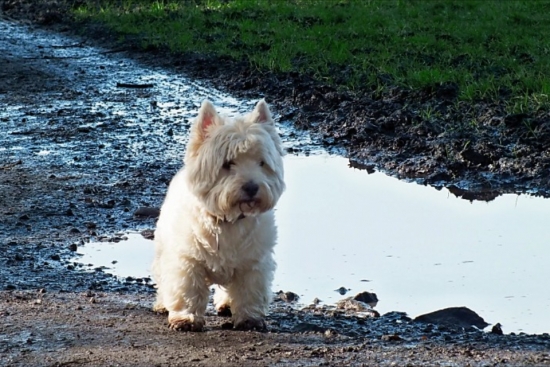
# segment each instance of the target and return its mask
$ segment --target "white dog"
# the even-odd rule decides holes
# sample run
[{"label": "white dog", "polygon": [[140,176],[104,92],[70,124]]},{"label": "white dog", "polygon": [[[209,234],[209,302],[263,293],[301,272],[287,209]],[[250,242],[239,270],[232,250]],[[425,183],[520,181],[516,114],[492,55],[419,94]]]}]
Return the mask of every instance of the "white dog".
[{"label": "white dog", "polygon": [[261,99],[250,114],[232,120],[219,115],[210,101],[204,101],[192,129],[185,157],[185,166],[173,179],[162,207],[155,234],[156,252],[153,267],[153,274],[157,284],[157,300],[154,307],[156,311],[168,311],[168,321],[171,329],[198,331],[204,327],[204,316],[209,298],[209,285],[219,284],[213,299],[219,314],[232,314],[234,326],[238,329],[265,329],[264,319],[269,307],[272,293],[271,286],[276,266],[273,256],[276,234],[273,209],[285,188],[282,156],[283,150],[268,105]]}]

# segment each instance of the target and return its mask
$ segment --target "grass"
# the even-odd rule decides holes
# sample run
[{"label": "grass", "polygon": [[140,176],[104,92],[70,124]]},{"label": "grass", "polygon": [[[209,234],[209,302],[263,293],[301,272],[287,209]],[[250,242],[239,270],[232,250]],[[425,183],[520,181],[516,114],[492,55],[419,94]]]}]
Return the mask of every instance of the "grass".
[{"label": "grass", "polygon": [[389,85],[397,85],[410,88],[425,88],[448,82],[457,83],[461,101],[507,99],[510,112],[544,109],[549,108],[550,81],[550,0],[364,0],[184,0],[180,1],[122,0],[88,0],[87,4],[75,10],[77,18],[101,22],[119,34],[122,40],[128,37],[139,40],[142,47],[166,47],[175,52],[196,52],[228,56],[237,60],[245,60],[258,69],[279,72],[295,71],[308,74],[319,80],[344,88],[376,91]]}]

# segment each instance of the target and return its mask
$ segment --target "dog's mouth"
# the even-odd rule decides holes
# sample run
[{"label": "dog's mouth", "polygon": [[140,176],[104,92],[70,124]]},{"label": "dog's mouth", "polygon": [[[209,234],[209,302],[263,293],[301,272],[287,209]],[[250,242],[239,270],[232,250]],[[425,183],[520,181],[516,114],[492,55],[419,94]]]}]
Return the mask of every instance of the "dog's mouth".
[{"label": "dog's mouth", "polygon": [[242,200],[237,203],[240,211],[243,214],[249,213],[253,211],[257,208],[261,201],[258,199],[254,199],[250,200]]}]

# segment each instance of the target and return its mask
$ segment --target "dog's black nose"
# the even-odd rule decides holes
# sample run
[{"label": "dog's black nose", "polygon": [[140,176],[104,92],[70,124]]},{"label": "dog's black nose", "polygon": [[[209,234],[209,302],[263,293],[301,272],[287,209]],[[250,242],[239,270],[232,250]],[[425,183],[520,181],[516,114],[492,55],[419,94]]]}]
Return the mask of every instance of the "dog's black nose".
[{"label": "dog's black nose", "polygon": [[249,181],[242,186],[242,190],[251,198],[253,198],[255,196],[259,189],[259,185],[252,181]]}]

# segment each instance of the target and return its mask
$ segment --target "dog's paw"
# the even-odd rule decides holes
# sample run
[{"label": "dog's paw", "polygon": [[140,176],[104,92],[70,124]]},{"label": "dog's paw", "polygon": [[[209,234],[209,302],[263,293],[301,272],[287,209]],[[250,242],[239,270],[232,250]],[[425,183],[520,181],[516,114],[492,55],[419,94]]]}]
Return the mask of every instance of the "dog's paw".
[{"label": "dog's paw", "polygon": [[152,308],[152,311],[158,313],[163,314],[168,312],[166,308],[161,304],[159,304],[155,303]]},{"label": "dog's paw", "polygon": [[249,331],[247,330],[263,331],[267,331],[267,326],[263,318],[258,318],[260,319],[247,319],[237,322],[234,326],[236,330]]},{"label": "dog's paw", "polygon": [[195,318],[194,320],[188,317],[173,317],[168,320],[170,330],[183,331],[188,331],[199,332],[203,330],[204,324],[204,320]]},{"label": "dog's paw", "polygon": [[217,307],[217,315],[221,317],[231,317],[232,315],[232,313],[229,305],[225,304],[224,304],[219,307]]}]

